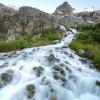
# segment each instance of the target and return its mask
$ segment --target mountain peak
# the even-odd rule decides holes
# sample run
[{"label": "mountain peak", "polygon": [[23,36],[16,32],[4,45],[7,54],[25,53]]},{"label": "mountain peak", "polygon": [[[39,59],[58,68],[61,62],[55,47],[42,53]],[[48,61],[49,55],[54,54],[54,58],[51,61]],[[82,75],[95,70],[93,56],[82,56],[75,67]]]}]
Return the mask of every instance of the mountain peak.
[{"label": "mountain peak", "polygon": [[68,2],[65,2],[61,5],[69,5]]},{"label": "mountain peak", "polygon": [[68,15],[72,15],[73,14],[73,10],[74,10],[68,2],[64,2],[64,3],[57,7],[54,13],[54,15],[60,15],[58,14]]},{"label": "mountain peak", "polygon": [[0,5],[0,6],[4,6],[1,2]]}]

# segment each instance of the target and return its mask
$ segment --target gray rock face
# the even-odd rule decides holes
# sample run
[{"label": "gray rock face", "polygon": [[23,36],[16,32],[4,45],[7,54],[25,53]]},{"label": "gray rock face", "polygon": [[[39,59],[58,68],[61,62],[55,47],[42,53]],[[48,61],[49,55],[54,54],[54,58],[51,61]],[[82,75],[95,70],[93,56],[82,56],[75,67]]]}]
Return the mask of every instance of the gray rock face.
[{"label": "gray rock face", "polygon": [[76,16],[73,11],[75,10],[75,9],[71,7],[71,6],[68,2],[64,2],[63,4],[57,7],[55,11],[52,15],[56,17],[59,24],[62,25],[70,27],[70,25],[76,25],[76,23],[80,23],[83,22],[83,18],[80,16]]},{"label": "gray rock face", "polygon": [[67,3],[69,2],[64,2],[63,4],[57,7],[54,13],[54,15],[72,15],[73,14],[73,10],[75,10]]},{"label": "gray rock face", "polygon": [[89,22],[89,20],[91,24],[91,21],[96,23],[100,23],[100,10],[98,10],[96,11],[88,12],[84,12],[76,13],[77,18],[78,17],[82,17],[85,22]]},{"label": "gray rock face", "polygon": [[[41,33],[39,32],[43,31],[44,27],[47,28],[52,28],[56,27],[57,23],[56,25],[56,21],[54,17],[46,13],[35,8],[29,7],[24,6],[18,9],[20,10],[16,11],[10,8],[8,10],[8,7],[1,5],[0,8],[0,33],[7,34],[3,37],[10,39],[14,39],[13,40],[20,36],[21,35],[31,34],[33,35],[37,33]],[[1,39],[2,38],[2,34],[0,34]],[[18,35],[19,33],[20,35]]]},{"label": "gray rock face", "polygon": [[8,14],[16,12],[15,11],[13,8],[7,7],[4,5],[0,3],[0,15],[2,13],[3,14],[7,14],[8,12]]},{"label": "gray rock face", "polygon": [[56,8],[55,12],[51,15],[49,14],[39,10],[35,8],[24,6],[18,9],[20,10],[17,11],[15,10],[2,4],[0,4],[0,40],[4,39],[7,40],[16,40],[14,39],[19,38],[23,35],[32,35],[40,33],[46,28],[57,28],[59,24],[62,25],[66,26],[75,25],[78,23],[82,23],[86,21],[92,21],[97,23],[100,22],[100,11],[89,12],[73,14],[73,10],[75,10],[67,3],[69,2],[64,2],[64,3]]}]

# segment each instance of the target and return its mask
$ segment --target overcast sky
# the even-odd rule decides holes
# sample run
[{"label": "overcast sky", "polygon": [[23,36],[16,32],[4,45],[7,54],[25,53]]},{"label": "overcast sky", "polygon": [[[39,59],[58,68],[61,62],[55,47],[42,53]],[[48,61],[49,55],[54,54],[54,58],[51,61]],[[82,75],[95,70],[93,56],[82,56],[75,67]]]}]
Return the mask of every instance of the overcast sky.
[{"label": "overcast sky", "polygon": [[94,8],[98,10],[99,8],[100,10],[100,0],[0,0],[0,3],[2,3],[6,5],[14,6],[18,7],[23,6],[31,6],[39,9],[46,12],[50,13],[54,12],[54,11],[56,8],[58,6],[64,2],[64,1],[68,1],[71,6],[77,10],[75,11],[79,11],[77,12],[82,11],[85,9],[86,11],[88,7],[88,9],[92,8],[90,9]]}]

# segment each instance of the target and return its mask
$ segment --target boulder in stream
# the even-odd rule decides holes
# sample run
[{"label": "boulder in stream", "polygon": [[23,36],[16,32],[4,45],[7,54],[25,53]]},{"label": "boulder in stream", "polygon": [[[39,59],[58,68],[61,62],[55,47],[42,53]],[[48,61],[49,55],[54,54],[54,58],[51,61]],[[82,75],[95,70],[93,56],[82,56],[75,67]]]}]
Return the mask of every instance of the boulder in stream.
[{"label": "boulder in stream", "polygon": [[96,86],[99,86],[100,88],[100,81],[96,81]]},{"label": "boulder in stream", "polygon": [[34,84],[31,84],[27,85],[26,89],[28,93],[28,97],[29,99],[33,97],[36,91],[35,88]]},{"label": "boulder in stream", "polygon": [[5,73],[1,73],[0,76],[0,86],[1,88],[6,85],[12,81],[13,77],[11,74],[4,72]]},{"label": "boulder in stream", "polygon": [[44,72],[44,68],[40,66],[38,67],[34,67],[33,69],[36,74],[38,77],[42,75],[41,74]]}]

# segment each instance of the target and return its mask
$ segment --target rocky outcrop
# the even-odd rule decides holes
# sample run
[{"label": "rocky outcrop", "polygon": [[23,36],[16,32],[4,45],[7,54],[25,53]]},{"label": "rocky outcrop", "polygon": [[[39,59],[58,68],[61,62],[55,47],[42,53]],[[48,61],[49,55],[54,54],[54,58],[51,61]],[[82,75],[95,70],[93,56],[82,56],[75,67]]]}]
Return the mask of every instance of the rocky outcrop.
[{"label": "rocky outcrop", "polygon": [[[16,39],[18,37],[20,37],[20,35],[24,35],[29,34],[33,35],[37,33],[41,33],[42,30],[43,32],[44,27],[47,28],[53,28],[57,27],[56,21],[54,17],[46,13],[35,8],[24,6],[18,9],[20,10],[17,11],[3,5],[0,5],[0,33],[2,33],[7,35],[5,37],[11,40],[12,38],[13,40]],[[1,38],[2,36],[2,34],[0,36]]]},{"label": "rocky outcrop", "polygon": [[14,9],[6,6],[0,3],[0,15],[2,13],[3,14],[7,14],[14,13],[16,11]]},{"label": "rocky outcrop", "polygon": [[62,25],[67,26],[67,24],[70,28],[70,25],[76,25],[78,23],[88,22],[89,23],[93,22],[97,23],[100,22],[100,11],[89,12],[85,12],[74,14],[73,15],[73,11],[74,9],[67,3],[69,2],[64,2],[64,3],[56,8],[55,12],[51,15],[35,8],[24,6],[20,8],[18,9],[20,10],[15,10],[12,8],[6,6],[2,4],[0,4],[0,40],[4,39],[7,40],[16,40],[14,39],[19,38],[23,35],[32,35],[40,33],[46,28],[58,28],[58,25]]},{"label": "rocky outcrop", "polygon": [[57,7],[55,11],[52,15],[56,17],[58,22],[60,25],[69,26],[70,28],[70,25],[82,22],[83,20],[83,18],[81,17],[77,17],[76,14],[75,16],[73,11],[75,10],[75,9],[71,7],[71,6],[68,2],[64,2],[63,4]]},{"label": "rocky outcrop", "polygon": [[63,4],[57,7],[54,13],[54,15],[62,16],[66,16],[64,15],[68,16],[69,14],[69,16],[73,14],[73,10],[75,10],[67,3],[69,2],[64,2]]},{"label": "rocky outcrop", "polygon": [[100,23],[100,10],[96,10],[98,11],[86,12],[84,12],[76,13],[77,18],[78,17],[82,17],[85,22],[91,23],[95,22],[93,23]]}]

